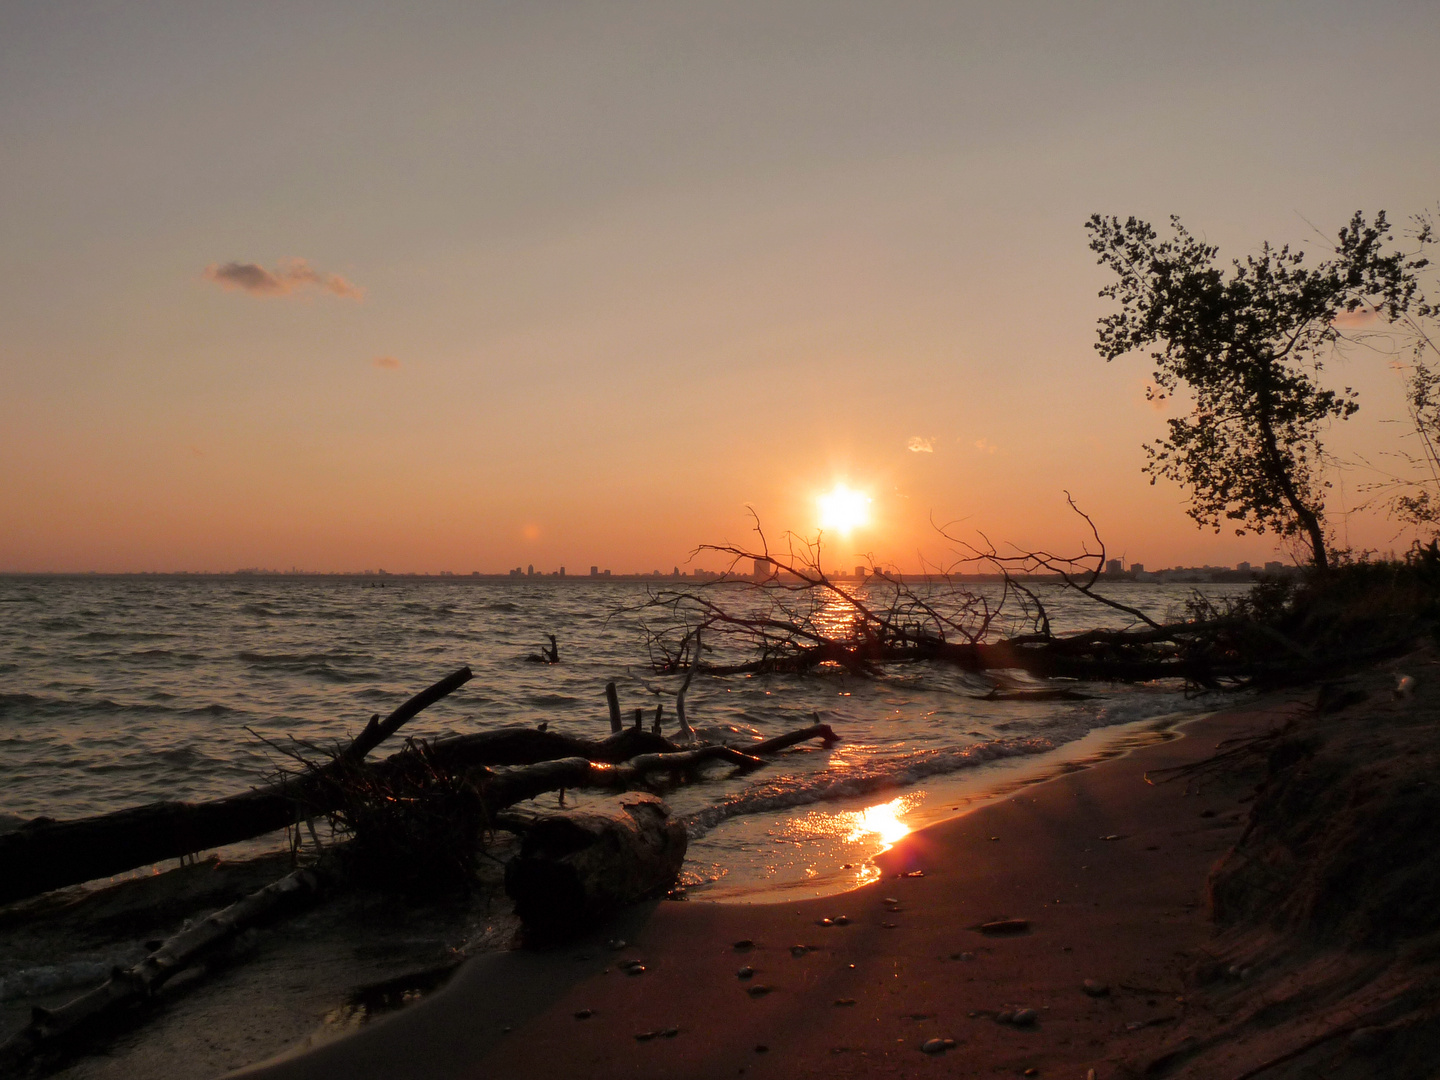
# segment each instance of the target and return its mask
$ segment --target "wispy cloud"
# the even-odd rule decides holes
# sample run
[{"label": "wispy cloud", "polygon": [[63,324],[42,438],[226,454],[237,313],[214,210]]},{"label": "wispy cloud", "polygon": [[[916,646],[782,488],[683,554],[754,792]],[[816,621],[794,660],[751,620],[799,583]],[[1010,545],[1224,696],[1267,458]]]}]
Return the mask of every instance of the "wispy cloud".
[{"label": "wispy cloud", "polygon": [[935,438],[931,437],[924,437],[916,435],[909,438],[907,442],[907,449],[912,452],[917,453],[934,453]]},{"label": "wispy cloud", "polygon": [[1376,309],[1360,307],[1353,311],[1340,311],[1333,320],[1333,326],[1342,329],[1355,329],[1369,327],[1377,324],[1381,321]]},{"label": "wispy cloud", "polygon": [[384,369],[392,370],[399,369],[402,365],[400,360],[394,356],[386,355],[376,357],[373,361],[374,366]]},{"label": "wispy cloud", "polygon": [[973,445],[977,451],[988,454],[994,454],[998,448],[986,438],[976,439]]},{"label": "wispy cloud", "polygon": [[341,298],[361,301],[366,291],[340,275],[316,270],[303,258],[281,259],[273,271],[258,264],[233,261],[222,264],[212,264],[204,270],[204,278],[224,288],[238,290],[259,297],[278,297],[291,295],[313,288]]}]

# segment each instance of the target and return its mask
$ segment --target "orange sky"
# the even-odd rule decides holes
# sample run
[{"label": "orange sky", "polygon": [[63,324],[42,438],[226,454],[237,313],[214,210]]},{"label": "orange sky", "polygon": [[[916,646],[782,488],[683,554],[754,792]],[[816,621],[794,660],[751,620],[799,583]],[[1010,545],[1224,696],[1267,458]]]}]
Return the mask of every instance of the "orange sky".
[{"label": "orange sky", "polygon": [[[1245,254],[1264,238],[1314,245],[1360,207],[1405,216],[1437,202],[1440,146],[1425,136],[1439,107],[1440,26],[1427,3],[1162,5],[754,3],[695,8],[622,2],[591,5],[7,5],[0,9],[0,375],[0,570],[502,570],[514,566],[667,570],[703,541],[746,540],[748,504],[774,532],[815,528],[817,495],[840,479],[871,494],[873,523],[834,548],[839,566],[866,552],[905,570],[944,556],[931,517],[1019,544],[1068,548],[1081,538],[1062,495],[1067,488],[1097,520],[1114,553],[1153,566],[1274,559],[1273,542],[1196,531],[1177,488],[1147,485],[1140,443],[1159,434],[1164,417],[1145,402],[1142,358],[1106,365],[1092,349],[1102,283],[1081,225],[1093,211],[1164,218],[1173,212],[1228,253]],[[1331,448],[1375,457],[1396,443],[1400,379],[1377,357],[1356,357],[1330,373],[1362,391],[1362,411]],[[1336,522],[1353,547],[1405,546],[1385,520],[1360,514]],[[1350,472],[1331,507],[1357,505],[1363,473]]]}]

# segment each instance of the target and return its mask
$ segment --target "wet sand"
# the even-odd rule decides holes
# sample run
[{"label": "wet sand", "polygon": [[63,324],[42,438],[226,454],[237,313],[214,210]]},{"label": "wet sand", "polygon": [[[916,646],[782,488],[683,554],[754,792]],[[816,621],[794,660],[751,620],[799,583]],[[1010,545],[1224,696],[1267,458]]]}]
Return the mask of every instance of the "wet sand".
[{"label": "wet sand", "polygon": [[[1146,773],[1207,758],[1222,741],[1278,728],[1299,706],[1274,700],[1192,721],[1178,738],[1022,789],[959,818],[911,834],[878,859],[885,874],[878,882],[842,896],[769,905],[657,902],[633,911],[592,938],[555,951],[491,953],[468,962],[443,991],[346,1039],[242,1072],[275,1080],[296,1078],[607,1077],[681,1078],[945,1074],[959,1076],[1111,1076],[1123,1060],[1145,1060],[1187,1016],[1183,976],[1202,959],[1214,932],[1204,900],[1210,866],[1239,838],[1255,777],[1147,784]],[[982,924],[1019,918],[1029,926],[1013,934],[985,934]],[[997,1018],[1020,1009],[1034,1010],[1035,1020],[1020,1026]],[[930,1039],[953,1039],[954,1047],[928,1054],[920,1048]],[[636,960],[645,970],[631,975],[624,966]]]}]

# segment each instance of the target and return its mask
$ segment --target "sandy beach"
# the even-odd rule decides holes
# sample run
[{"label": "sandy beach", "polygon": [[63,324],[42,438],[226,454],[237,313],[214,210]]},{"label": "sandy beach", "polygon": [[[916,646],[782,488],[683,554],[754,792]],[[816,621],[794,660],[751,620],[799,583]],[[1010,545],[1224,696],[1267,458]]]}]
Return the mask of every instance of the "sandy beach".
[{"label": "sandy beach", "polygon": [[[1208,716],[1186,726],[1176,738],[1018,790],[1002,800],[905,838],[881,857],[882,880],[844,896],[778,905],[655,902],[569,948],[537,953],[517,951],[485,955],[466,964],[445,989],[410,1009],[320,1049],[247,1070],[242,1075],[278,1080],[318,1077],[681,1077],[903,1075],[934,1069],[948,1075],[1107,1076],[1159,1049],[1195,1004],[1186,999],[1185,979],[1204,959],[1214,932],[1205,899],[1206,875],[1240,835],[1257,775],[1245,771],[1203,782],[1148,783],[1146,774],[1203,760],[1224,743],[1273,730],[1304,706],[1296,695]],[[1004,920],[1024,920],[1009,932],[987,933],[983,926]],[[922,1047],[931,1040],[953,1040],[953,1047],[927,1053]]]}]

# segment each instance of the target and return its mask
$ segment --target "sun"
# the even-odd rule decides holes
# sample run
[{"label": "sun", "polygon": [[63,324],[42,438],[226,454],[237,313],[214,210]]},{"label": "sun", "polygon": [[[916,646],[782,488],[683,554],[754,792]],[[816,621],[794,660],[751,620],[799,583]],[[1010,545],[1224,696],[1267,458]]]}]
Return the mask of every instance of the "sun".
[{"label": "sun", "polygon": [[851,489],[842,484],[837,484],[831,491],[818,497],[821,528],[845,535],[869,522],[869,512],[870,498],[862,492]]}]

